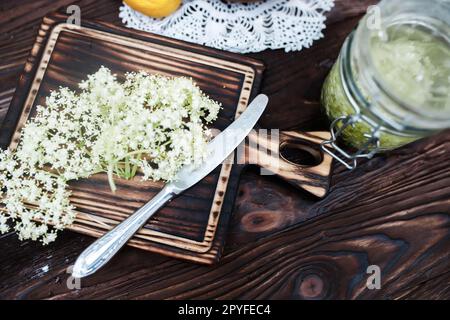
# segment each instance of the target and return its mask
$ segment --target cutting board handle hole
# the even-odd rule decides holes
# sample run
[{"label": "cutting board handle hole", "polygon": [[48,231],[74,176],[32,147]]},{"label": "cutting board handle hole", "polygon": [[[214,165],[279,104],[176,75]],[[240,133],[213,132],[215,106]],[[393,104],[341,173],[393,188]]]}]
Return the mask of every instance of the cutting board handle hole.
[{"label": "cutting board handle hole", "polygon": [[320,150],[319,146],[304,140],[294,140],[283,142],[280,146],[280,155],[282,159],[292,164],[304,167],[313,167],[319,165],[323,160],[323,154]]}]

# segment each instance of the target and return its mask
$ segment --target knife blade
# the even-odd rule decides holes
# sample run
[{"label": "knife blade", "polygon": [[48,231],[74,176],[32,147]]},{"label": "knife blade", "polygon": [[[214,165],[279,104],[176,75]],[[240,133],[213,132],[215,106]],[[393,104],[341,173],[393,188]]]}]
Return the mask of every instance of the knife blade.
[{"label": "knife blade", "polygon": [[155,213],[163,206],[177,195],[196,184],[223,162],[232,153],[251,131],[264,111],[269,99],[266,95],[260,94],[254,99],[243,113],[231,124],[208,144],[207,148],[208,158],[201,166],[197,168],[192,164],[184,166],[181,168],[171,183],[166,184],[164,188],[153,198],[141,208],[113,229],[98,239],[80,254],[75,263],[72,269],[72,277],[79,278],[85,277],[94,273],[106,264],[146,222]]}]

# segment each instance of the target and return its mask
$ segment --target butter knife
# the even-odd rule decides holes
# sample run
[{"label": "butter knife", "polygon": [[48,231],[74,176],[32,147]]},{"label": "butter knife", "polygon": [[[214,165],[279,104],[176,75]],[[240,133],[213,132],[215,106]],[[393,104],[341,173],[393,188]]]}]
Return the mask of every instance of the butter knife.
[{"label": "butter knife", "polygon": [[167,184],[159,193],[141,208],[113,229],[98,239],[86,249],[81,254],[77,259],[72,270],[72,277],[79,278],[85,277],[94,273],[107,263],[147,221],[150,217],[154,214],[163,206],[177,195],[196,184],[223,162],[238,146],[250,132],[261,116],[268,102],[268,96],[260,94],[253,100],[245,111],[231,124],[222,132],[211,141],[207,146],[208,158],[200,167],[196,168],[192,164],[182,167],[172,182]]}]

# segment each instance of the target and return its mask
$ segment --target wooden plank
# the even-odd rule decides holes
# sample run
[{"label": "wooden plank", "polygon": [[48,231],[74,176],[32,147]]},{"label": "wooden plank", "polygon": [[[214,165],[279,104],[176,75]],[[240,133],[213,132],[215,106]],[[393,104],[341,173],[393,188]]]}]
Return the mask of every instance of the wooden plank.
[{"label": "wooden plank", "polygon": [[[85,20],[81,27],[65,23],[67,16],[53,15],[44,19],[15,94],[4,125],[0,130],[0,143],[14,150],[18,144],[23,126],[34,114],[37,105],[45,105],[45,99],[51,91],[63,86],[76,90],[79,82],[104,64],[122,79],[126,72],[143,70],[147,72],[173,76],[189,76],[212,98],[222,103],[223,108],[214,124],[215,129],[223,130],[244,111],[251,97],[260,83],[263,65],[255,60],[141,32],[135,32],[109,25]],[[200,263],[211,264],[219,259],[225,238],[219,236],[225,232],[236,193],[237,174],[232,174],[233,167],[231,163],[226,163],[209,175],[198,184],[178,197],[158,212],[127,244],[138,248]],[[163,183],[143,182],[139,175],[130,181],[122,180],[117,181],[118,190],[114,194],[110,192],[106,174],[98,174],[93,177],[71,182],[71,203],[76,207],[77,217],[73,225],[66,228],[98,238],[133,213],[162,189]],[[327,193],[332,157],[321,155],[320,165],[308,167],[299,166],[280,157],[278,138],[271,148],[271,156],[268,160],[264,149],[258,148],[253,151],[260,151],[261,165],[295,185],[321,197]],[[287,143],[294,144],[294,139],[305,139],[318,144],[323,140],[291,133],[282,135],[281,144]],[[259,145],[266,145],[268,141],[259,139]],[[321,133],[324,139],[330,138],[328,133]]]},{"label": "wooden plank", "polygon": [[[50,298],[55,299],[76,298],[201,298],[304,298],[299,289],[302,283],[325,284],[324,290],[308,292],[317,298],[434,299],[450,299],[449,218],[449,177],[450,131],[364,163],[355,171],[349,172],[339,166],[333,170],[331,190],[324,200],[318,201],[307,193],[287,186],[285,182],[273,177],[262,177],[258,171],[249,168],[242,177],[228,235],[224,259],[213,267],[200,266],[133,249],[127,248],[97,275],[82,281],[80,290],[67,290],[67,269],[77,256],[92,240],[71,232],[64,233],[56,243],[46,247],[29,242],[20,243],[13,233],[0,238],[0,298]],[[319,99],[322,82],[338,53],[344,38],[353,28],[368,6],[379,1],[375,0],[356,1],[336,0],[336,6],[328,15],[325,38],[317,42],[309,49],[298,52],[269,51],[250,55],[264,61],[267,67],[262,92],[269,94],[271,101],[268,109],[260,123],[262,127],[283,129],[297,127],[303,130],[325,130],[328,124],[320,116]],[[15,29],[1,35],[0,56],[0,91],[5,93],[2,97],[10,97],[28,52],[32,47],[41,15],[29,9],[26,23],[18,23]],[[75,2],[82,7],[82,18],[98,18],[120,24],[117,14],[120,2],[112,0],[84,0]],[[364,266],[377,262],[383,268],[381,290],[361,290],[367,278]],[[26,8],[33,3],[29,0],[19,0],[12,2],[2,2],[0,6],[20,4]],[[52,11],[62,1],[52,1]],[[12,16],[17,22],[23,18]],[[47,266],[49,270],[45,273],[42,268]]]},{"label": "wooden plank", "polygon": [[[21,128],[33,115],[38,104],[45,105],[45,98],[52,91],[63,85],[76,91],[79,82],[103,65],[108,67],[121,78],[126,72],[143,70],[148,72],[172,76],[189,76],[212,98],[222,103],[223,107],[214,125],[216,129],[223,130],[246,108],[251,96],[259,86],[264,65],[255,60],[149,34],[84,20],[81,27],[65,24],[67,17],[62,14],[45,17],[39,30],[37,39],[25,66],[4,124],[0,130],[0,144],[14,150],[19,141]],[[134,247],[200,263],[211,264],[219,259],[223,245],[225,233],[236,191],[237,175],[232,173],[232,165],[226,164],[217,169],[196,186],[175,199],[161,210],[128,244]],[[72,193],[71,202],[76,206],[78,214],[75,223],[69,229],[96,237],[100,236],[130,215],[161,190],[163,183],[143,182],[139,176],[130,181],[118,180],[118,191],[114,194],[109,191],[106,174],[99,174],[89,179],[76,181],[71,184]]]}]

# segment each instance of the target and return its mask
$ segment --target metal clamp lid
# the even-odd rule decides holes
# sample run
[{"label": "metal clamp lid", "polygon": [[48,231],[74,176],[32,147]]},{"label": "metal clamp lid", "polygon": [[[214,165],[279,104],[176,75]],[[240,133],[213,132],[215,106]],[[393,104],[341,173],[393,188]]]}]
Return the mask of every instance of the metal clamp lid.
[{"label": "metal clamp lid", "polygon": [[[380,125],[376,125],[372,121],[368,121],[359,113],[347,116],[342,116],[337,118],[331,123],[330,127],[331,139],[321,142],[321,149],[345,166],[347,169],[352,170],[356,168],[358,163],[358,158],[372,158],[380,149]],[[339,137],[342,136],[343,131],[349,126],[354,127],[359,122],[364,122],[371,128],[370,133],[363,134],[367,139],[363,145],[354,153],[348,153],[340,147],[337,144]]]}]

